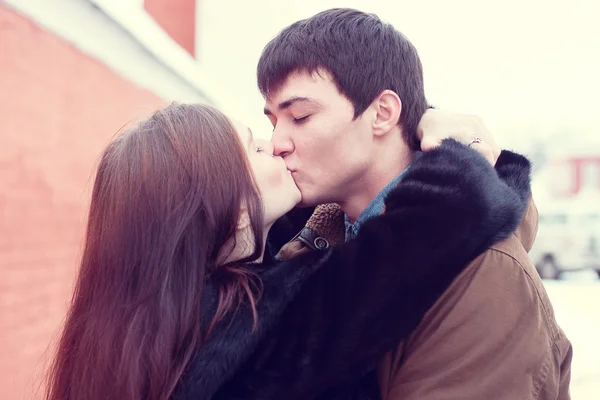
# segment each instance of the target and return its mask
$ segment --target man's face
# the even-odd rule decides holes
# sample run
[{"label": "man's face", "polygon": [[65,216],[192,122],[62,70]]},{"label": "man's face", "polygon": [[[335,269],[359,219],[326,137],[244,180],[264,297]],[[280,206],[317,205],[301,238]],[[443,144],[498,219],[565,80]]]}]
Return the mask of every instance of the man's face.
[{"label": "man's face", "polygon": [[302,195],[301,205],[307,206],[330,202],[344,202],[349,193],[359,188],[361,179],[372,159],[371,113],[369,109],[354,121],[354,108],[350,101],[339,92],[329,73],[321,71],[311,75],[304,73],[294,73],[290,75],[280,90],[266,99],[265,112],[274,127],[272,140],[275,155],[282,156]]}]

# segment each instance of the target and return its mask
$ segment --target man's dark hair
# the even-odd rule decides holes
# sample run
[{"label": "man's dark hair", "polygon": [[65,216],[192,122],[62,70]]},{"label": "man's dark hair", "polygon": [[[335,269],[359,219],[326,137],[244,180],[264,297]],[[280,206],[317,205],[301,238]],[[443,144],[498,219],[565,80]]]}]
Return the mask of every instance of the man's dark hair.
[{"label": "man's dark hair", "polygon": [[383,22],[375,15],[352,9],[342,9],[336,8],[319,13],[310,18],[296,22],[283,30],[264,48],[257,67],[258,87],[265,98],[279,90],[291,73],[300,71],[311,74],[323,69],[331,73],[338,90],[351,101],[354,107],[354,118],[358,118],[383,90],[391,90],[398,94],[402,102],[402,109],[399,121],[406,142],[412,150],[419,150],[419,143],[416,132],[419,121],[428,106],[425,98],[422,67],[417,51],[407,38],[399,32],[391,25]]}]

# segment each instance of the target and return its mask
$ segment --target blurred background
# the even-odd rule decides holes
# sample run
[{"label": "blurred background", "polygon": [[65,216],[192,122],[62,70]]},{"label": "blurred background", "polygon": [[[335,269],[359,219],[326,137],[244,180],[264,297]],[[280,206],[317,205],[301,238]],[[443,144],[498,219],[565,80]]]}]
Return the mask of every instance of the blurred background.
[{"label": "blurred background", "polygon": [[101,150],[122,126],[173,100],[211,103],[251,126],[257,135],[268,138],[272,128],[262,113],[263,101],[256,87],[255,69],[262,47],[286,25],[328,8],[342,6],[374,12],[406,35],[417,46],[423,62],[428,100],[437,107],[481,116],[502,146],[528,155],[535,162],[534,194],[540,213],[538,238],[531,255],[553,301],[557,318],[574,345],[572,395],[574,399],[600,399],[600,123],[598,119],[600,84],[600,8],[596,0],[505,0],[501,2],[462,0],[397,0],[393,2],[308,0],[0,0],[0,375],[1,399],[39,399],[41,379],[65,312],[77,267],[94,168]]}]

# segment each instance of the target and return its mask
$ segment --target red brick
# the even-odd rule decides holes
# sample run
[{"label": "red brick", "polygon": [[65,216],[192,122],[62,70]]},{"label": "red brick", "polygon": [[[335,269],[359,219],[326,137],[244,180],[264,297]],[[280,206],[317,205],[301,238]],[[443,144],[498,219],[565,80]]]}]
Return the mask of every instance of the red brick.
[{"label": "red brick", "polygon": [[162,100],[152,93],[136,86],[99,62],[41,28],[28,19],[0,5],[0,201],[0,382],[2,400],[41,398],[41,392],[36,389],[51,351],[51,341],[58,333],[70,296],[81,248],[93,170],[102,149],[114,134],[127,122],[163,104]]},{"label": "red brick", "polygon": [[191,55],[195,57],[196,2],[200,0],[144,0],[144,8],[169,35],[174,40]]}]

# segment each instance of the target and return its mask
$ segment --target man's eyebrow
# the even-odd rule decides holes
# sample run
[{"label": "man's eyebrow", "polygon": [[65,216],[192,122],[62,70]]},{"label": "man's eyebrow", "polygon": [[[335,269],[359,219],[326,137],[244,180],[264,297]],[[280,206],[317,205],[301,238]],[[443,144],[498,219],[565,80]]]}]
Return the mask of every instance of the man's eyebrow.
[{"label": "man's eyebrow", "polygon": [[[303,103],[310,102],[318,104],[320,104],[319,102],[313,99],[306,97],[294,96],[280,103],[279,102],[278,108],[279,110],[283,110],[288,108],[292,105],[296,103]],[[267,115],[272,115],[272,113],[269,109],[265,108],[264,109],[264,114]]]}]

